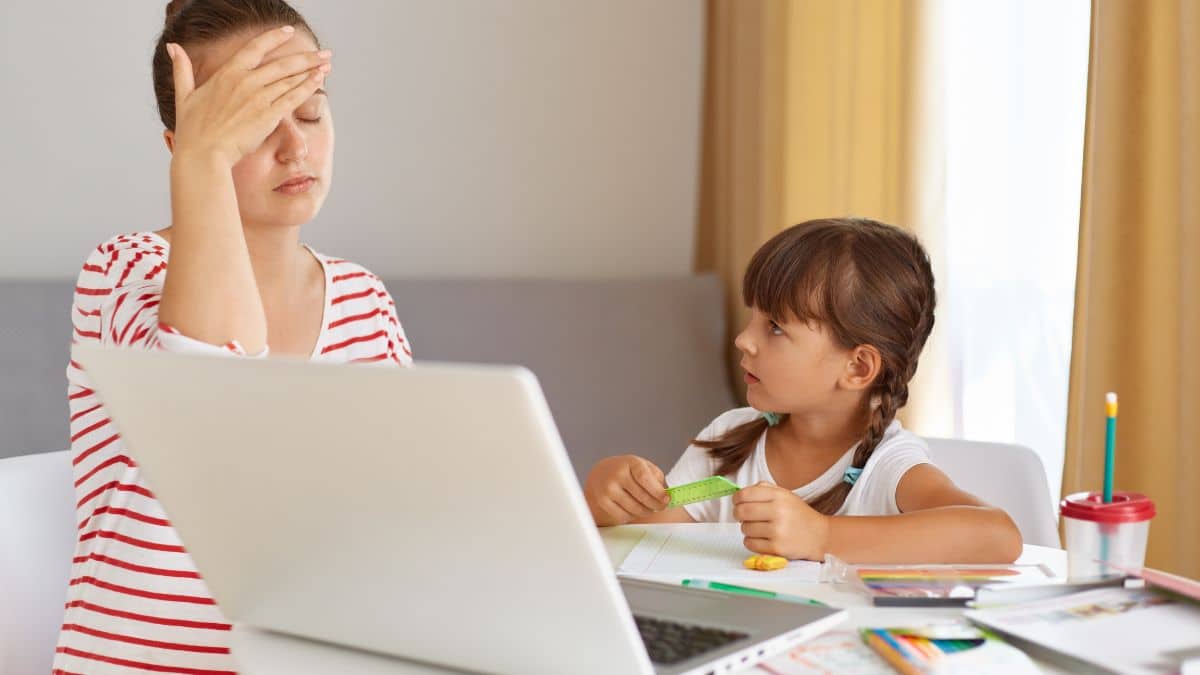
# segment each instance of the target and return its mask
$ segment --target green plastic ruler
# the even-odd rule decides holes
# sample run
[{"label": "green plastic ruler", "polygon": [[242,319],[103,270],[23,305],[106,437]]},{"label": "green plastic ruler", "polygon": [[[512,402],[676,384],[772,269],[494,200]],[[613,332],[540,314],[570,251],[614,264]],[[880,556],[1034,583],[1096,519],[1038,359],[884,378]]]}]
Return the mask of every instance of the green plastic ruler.
[{"label": "green plastic ruler", "polygon": [[740,489],[736,484],[721,476],[713,476],[702,480],[666,489],[670,499],[669,507],[676,507],[731,495]]}]

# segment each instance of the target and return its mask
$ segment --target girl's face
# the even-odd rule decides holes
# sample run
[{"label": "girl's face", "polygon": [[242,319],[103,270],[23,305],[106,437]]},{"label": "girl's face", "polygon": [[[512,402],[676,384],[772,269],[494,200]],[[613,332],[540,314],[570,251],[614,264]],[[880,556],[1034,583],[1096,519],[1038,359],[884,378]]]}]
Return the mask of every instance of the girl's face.
[{"label": "girl's face", "polygon": [[838,399],[844,378],[853,370],[852,353],[835,342],[822,324],[816,322],[806,323],[793,319],[775,321],[754,307],[746,328],[735,338],[735,345],[742,353],[741,367],[746,371],[747,401],[757,410],[783,413],[804,414],[822,411]]},{"label": "girl's face", "polygon": [[[258,148],[243,157],[231,170],[242,221],[245,226],[285,227],[302,225],[315,217],[328,194],[332,178],[332,161],[334,146],[334,126],[325,90],[319,91],[284,118]],[[205,45],[189,53],[196,71],[196,83],[199,87],[239,49],[261,30]],[[263,63],[294,54],[317,50],[316,42],[304,31],[299,29],[293,38],[267,55]],[[305,177],[314,179],[296,189],[283,184]],[[170,146],[173,132],[167,131]]]}]

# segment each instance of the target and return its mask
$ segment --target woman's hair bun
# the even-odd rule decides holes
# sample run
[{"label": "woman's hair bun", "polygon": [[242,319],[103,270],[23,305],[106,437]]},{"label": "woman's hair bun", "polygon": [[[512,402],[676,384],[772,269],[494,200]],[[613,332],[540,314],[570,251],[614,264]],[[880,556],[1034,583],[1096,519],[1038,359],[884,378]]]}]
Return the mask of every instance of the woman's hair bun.
[{"label": "woman's hair bun", "polygon": [[178,15],[191,0],[170,0],[167,4],[165,12],[165,23],[169,24],[174,17]]}]

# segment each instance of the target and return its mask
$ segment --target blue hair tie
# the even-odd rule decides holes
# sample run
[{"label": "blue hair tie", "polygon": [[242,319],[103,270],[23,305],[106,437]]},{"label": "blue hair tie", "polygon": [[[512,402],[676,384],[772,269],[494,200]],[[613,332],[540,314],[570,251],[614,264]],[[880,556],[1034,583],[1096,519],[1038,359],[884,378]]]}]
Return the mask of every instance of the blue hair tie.
[{"label": "blue hair tie", "polygon": [[863,469],[851,466],[844,471],[844,481],[852,486],[855,484],[861,475]]},{"label": "blue hair tie", "polygon": [[768,426],[772,427],[778,425],[781,420],[781,415],[777,413],[773,412],[762,412],[761,417],[767,421]]}]

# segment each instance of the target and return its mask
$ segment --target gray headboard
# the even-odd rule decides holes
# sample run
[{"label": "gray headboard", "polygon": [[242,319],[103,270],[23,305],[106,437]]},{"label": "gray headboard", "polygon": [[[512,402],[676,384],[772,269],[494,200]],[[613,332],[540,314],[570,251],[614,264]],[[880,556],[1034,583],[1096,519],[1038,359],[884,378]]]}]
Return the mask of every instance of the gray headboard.
[{"label": "gray headboard", "polygon": [[[722,291],[715,276],[681,278],[603,281],[499,280],[396,280],[387,282],[417,359],[521,364],[530,367],[539,378],[577,472],[583,474],[599,457],[633,450],[669,469],[690,438],[718,414],[735,405],[725,366]],[[72,284],[67,282],[24,282],[0,281],[0,310],[7,319],[0,329],[0,457],[68,448],[64,371],[68,357]]]}]

